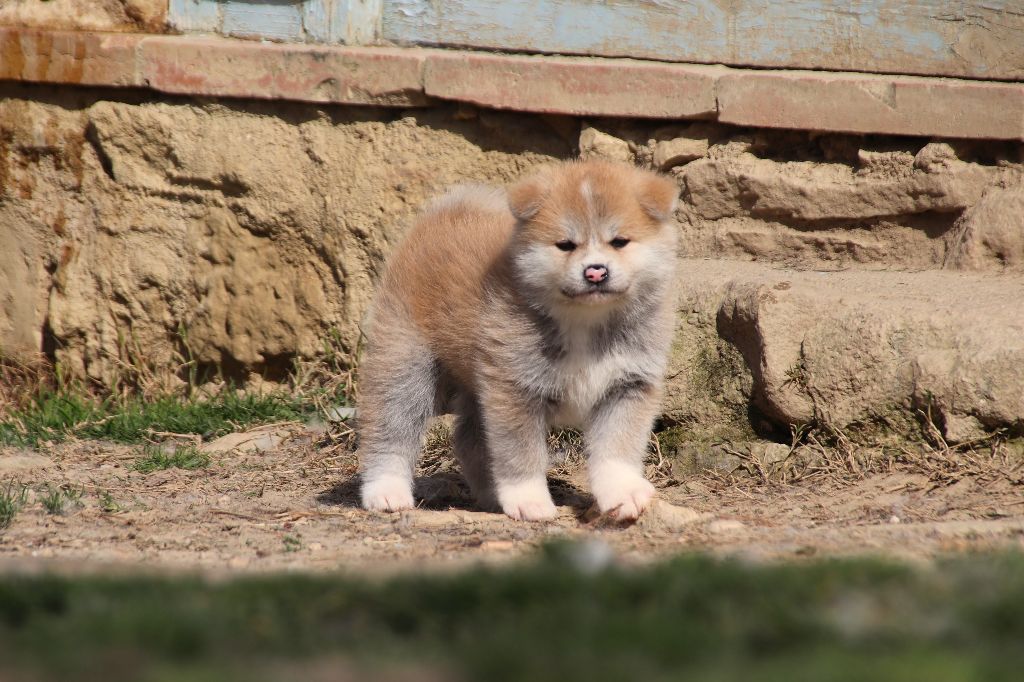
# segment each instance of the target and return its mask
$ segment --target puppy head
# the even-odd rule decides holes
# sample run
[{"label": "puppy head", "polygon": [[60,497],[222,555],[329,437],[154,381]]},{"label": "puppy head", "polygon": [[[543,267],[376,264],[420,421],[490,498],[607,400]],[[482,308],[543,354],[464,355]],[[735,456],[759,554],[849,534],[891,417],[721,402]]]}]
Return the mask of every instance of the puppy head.
[{"label": "puppy head", "polygon": [[671,221],[679,193],[676,184],[667,178],[624,164],[600,161],[586,161],[549,166],[511,187],[508,192],[510,209],[518,221],[512,255],[517,276],[532,298],[550,308],[579,308],[598,309],[617,306],[671,277],[675,262],[676,230]]}]

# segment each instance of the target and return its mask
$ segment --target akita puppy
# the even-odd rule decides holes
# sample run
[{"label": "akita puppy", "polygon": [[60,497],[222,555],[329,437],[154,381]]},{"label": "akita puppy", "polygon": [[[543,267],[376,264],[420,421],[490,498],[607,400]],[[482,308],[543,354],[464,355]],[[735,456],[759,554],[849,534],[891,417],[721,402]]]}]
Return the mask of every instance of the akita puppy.
[{"label": "akita puppy", "polygon": [[670,179],[623,164],[587,160],[548,167],[504,191],[480,186],[456,187],[428,206],[392,255],[378,291],[370,323],[368,352],[362,367],[359,418],[363,505],[370,510],[397,510],[413,507],[413,471],[431,415],[450,410],[456,414],[453,449],[474,495],[483,507],[498,507],[515,520],[542,520],[557,514],[545,479],[550,457],[545,441],[550,426],[574,426],[584,432],[591,490],[601,511],[620,519],[638,518],[655,492],[643,474],[642,462],[659,406],[674,318],[673,285],[677,236],[672,220],[679,189]]}]

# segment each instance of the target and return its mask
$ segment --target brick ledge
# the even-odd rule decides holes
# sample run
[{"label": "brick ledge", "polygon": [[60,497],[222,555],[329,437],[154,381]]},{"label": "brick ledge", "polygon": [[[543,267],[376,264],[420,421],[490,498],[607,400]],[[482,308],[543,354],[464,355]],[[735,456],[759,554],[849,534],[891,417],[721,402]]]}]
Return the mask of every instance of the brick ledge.
[{"label": "brick ledge", "polygon": [[1024,140],[1024,84],[941,78],[805,71],[772,71],[623,59],[510,55],[422,48],[358,47],[265,43],[210,37],[62,31],[0,27],[0,80],[97,86],[142,87],[169,94],[290,100],[323,103],[421,107],[437,100],[461,101],[492,108],[575,115],[676,119],[701,118],[739,125],[855,133],[876,133],[937,137]]}]

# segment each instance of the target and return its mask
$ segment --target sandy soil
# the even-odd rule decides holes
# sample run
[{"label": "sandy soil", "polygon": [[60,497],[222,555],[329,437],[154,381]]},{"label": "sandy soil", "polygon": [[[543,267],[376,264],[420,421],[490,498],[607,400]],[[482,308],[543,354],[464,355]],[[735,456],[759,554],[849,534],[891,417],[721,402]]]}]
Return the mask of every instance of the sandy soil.
[{"label": "sandy soil", "polygon": [[[622,561],[641,562],[678,552],[699,551],[761,559],[870,553],[915,560],[953,551],[1024,548],[1024,489],[1009,476],[965,476],[952,485],[934,483],[926,474],[900,468],[864,477],[823,476],[781,486],[709,474],[662,485],[659,502],[637,525],[617,527],[596,516],[581,485],[583,472],[565,466],[552,474],[552,489],[561,513],[552,523],[524,523],[475,510],[450,459],[436,458],[424,469],[418,492],[425,499],[419,509],[400,514],[371,514],[356,507],[355,460],[343,443],[330,445],[295,426],[291,437],[265,451],[241,448],[213,453],[210,467],[194,470],[169,469],[146,474],[132,470],[140,448],[92,442],[63,444],[43,452],[7,448],[0,451],[0,483],[14,479],[29,486],[28,502],[6,530],[0,530],[0,569],[98,570],[110,567],[218,573],[290,570],[350,570],[372,574],[410,568],[427,569],[506,560],[523,555],[556,538],[589,539],[599,554],[610,548]],[[48,514],[41,501],[41,489],[68,484],[84,492],[78,504],[69,503],[62,514]],[[264,428],[247,447],[270,442]]]}]

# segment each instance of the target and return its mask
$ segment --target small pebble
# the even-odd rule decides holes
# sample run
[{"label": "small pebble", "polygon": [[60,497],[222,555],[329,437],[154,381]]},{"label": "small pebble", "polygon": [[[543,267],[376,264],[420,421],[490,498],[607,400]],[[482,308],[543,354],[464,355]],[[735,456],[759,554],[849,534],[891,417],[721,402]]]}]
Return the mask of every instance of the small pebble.
[{"label": "small pebble", "polygon": [[743,530],[745,527],[743,523],[737,520],[725,519],[713,520],[708,525],[709,532],[717,534],[722,534],[735,532]]},{"label": "small pebble", "polygon": [[328,409],[325,414],[327,419],[332,422],[339,422],[348,420],[353,418],[356,416],[357,412],[356,408],[350,407],[339,407],[341,406]]},{"label": "small pebble", "polygon": [[640,528],[651,530],[657,530],[678,531],[699,520],[702,516],[691,508],[675,505],[659,499],[654,499],[649,507],[640,517],[637,524]]}]

